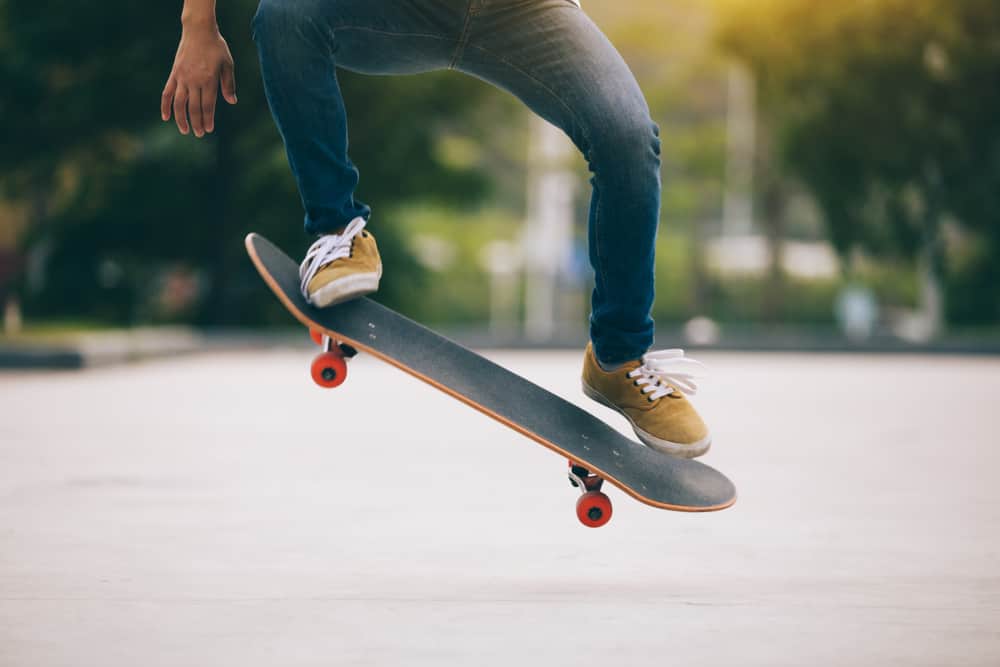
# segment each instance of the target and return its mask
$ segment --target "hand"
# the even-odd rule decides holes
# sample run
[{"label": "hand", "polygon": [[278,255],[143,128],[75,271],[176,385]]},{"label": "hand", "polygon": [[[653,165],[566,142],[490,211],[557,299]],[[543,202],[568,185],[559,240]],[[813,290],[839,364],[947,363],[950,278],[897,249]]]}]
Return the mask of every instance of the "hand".
[{"label": "hand", "polygon": [[229,104],[237,104],[233,59],[227,44],[215,25],[184,28],[172,70],[161,97],[161,116],[164,121],[169,121],[172,113],[179,131],[186,136],[193,129],[195,136],[199,138],[213,131],[217,93],[221,85],[222,95]]}]

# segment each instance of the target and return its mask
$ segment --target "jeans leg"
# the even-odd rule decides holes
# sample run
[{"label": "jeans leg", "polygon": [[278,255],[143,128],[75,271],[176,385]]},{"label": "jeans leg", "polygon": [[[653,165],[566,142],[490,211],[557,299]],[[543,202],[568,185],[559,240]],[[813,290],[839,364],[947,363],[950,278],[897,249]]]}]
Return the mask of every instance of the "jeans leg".
[{"label": "jeans leg", "polygon": [[369,74],[407,74],[446,68],[454,52],[463,17],[458,5],[450,6],[431,0],[261,0],[252,25],[259,56],[267,100],[283,141],[305,210],[305,230],[312,235],[335,231],[357,216],[368,218],[371,209],[353,196],[360,175],[348,155],[348,128],[344,104],[335,69],[340,67]]},{"label": "jeans leg", "polygon": [[592,193],[588,231],[590,261],[595,272],[595,288],[592,296],[591,335],[598,358],[609,364],[638,358],[652,346],[654,326],[650,313],[654,295],[655,242],[660,208],[660,142],[645,99],[628,66],[596,25],[571,0],[538,0],[528,3],[505,0],[484,0],[475,7],[465,46],[455,67],[513,93],[538,114],[567,133],[586,158],[592,174]]}]

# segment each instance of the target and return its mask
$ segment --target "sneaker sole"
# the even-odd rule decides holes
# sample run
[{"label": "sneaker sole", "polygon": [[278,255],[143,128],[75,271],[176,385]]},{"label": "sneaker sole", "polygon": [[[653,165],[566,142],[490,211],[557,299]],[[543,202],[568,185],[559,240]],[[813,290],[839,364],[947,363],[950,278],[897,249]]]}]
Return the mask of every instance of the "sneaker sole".
[{"label": "sneaker sole", "polygon": [[657,451],[676,457],[689,459],[698,457],[706,453],[711,445],[711,433],[699,441],[689,444],[679,444],[659,438],[639,428],[628,414],[615,405],[602,394],[582,381],[582,391],[588,397],[620,414],[628,420],[639,439],[647,446]]},{"label": "sneaker sole", "polygon": [[380,279],[382,273],[369,273],[365,274],[357,274],[346,276],[324,286],[309,296],[309,301],[313,306],[322,308],[334,305],[377,291]]}]

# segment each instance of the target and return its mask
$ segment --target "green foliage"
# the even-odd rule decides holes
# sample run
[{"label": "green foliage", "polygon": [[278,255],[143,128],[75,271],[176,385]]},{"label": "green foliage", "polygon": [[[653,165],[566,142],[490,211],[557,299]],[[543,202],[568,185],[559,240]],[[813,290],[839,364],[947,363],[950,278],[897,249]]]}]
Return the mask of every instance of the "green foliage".
[{"label": "green foliage", "polygon": [[[993,0],[855,0],[823,4],[808,0],[716,0],[710,3],[640,1],[633,3],[584,3],[635,71],[663,133],[663,230],[659,244],[657,320],[676,323],[698,313],[738,321],[757,319],[768,285],[763,278],[721,278],[698,269],[699,227],[720,217],[725,153],[725,62],[712,50],[713,6],[721,9],[720,43],[754,70],[763,122],[774,141],[777,178],[804,185],[821,207],[830,237],[842,254],[862,246],[877,264],[854,266],[852,279],[872,286],[883,304],[911,305],[916,301],[913,259],[920,247],[940,243],[942,227],[960,226],[962,243],[947,243],[948,316],[955,323],[974,324],[1000,320],[1000,67],[1000,4]],[[220,25],[236,60],[239,106],[220,105],[216,134],[198,142],[158,119],[158,101],[179,38],[179,3],[102,2],[73,12],[51,0],[0,0],[0,198],[27,205],[32,221],[20,249],[48,262],[42,291],[22,290],[29,316],[79,317],[117,323],[182,320],[203,323],[287,322],[287,315],[262,291],[239,242],[248,231],[260,231],[296,255],[306,247],[300,202],[263,95],[249,27],[256,0],[220,2]],[[486,240],[509,238],[523,213],[525,112],[513,98],[454,71],[414,77],[368,77],[340,72],[351,121],[352,157],[362,170],[358,196],[375,208],[372,222],[387,269],[379,298],[426,321],[462,324],[485,318],[489,284],[477,257]],[[785,277],[779,316],[790,322],[828,322],[836,284],[799,282]],[[423,233],[449,239],[460,258],[444,270],[429,269],[414,258],[412,240]],[[163,308],[158,302],[166,275],[191,279],[197,297],[182,310]]]},{"label": "green foliage", "polygon": [[422,283],[413,283],[405,268],[387,267],[383,280],[397,280],[407,285],[409,298],[403,300],[403,312],[427,322],[445,326],[472,325],[488,321],[490,314],[490,277],[483,262],[483,252],[489,243],[499,240],[516,242],[520,231],[520,220],[501,210],[483,209],[472,211],[456,211],[452,206],[424,204],[401,206],[392,212],[393,218],[399,221],[400,229],[412,245],[417,246],[430,242],[439,249],[437,266],[426,267],[430,274]]},{"label": "green foliage", "polygon": [[[682,323],[696,316],[707,316],[723,322],[742,322],[759,320],[760,307],[766,288],[765,280],[758,276],[722,276],[705,270],[699,292],[695,285],[695,252],[692,235],[686,229],[672,229],[661,234],[657,244],[656,297],[653,315],[658,324]],[[826,306],[805,295],[814,291],[814,283],[802,281],[791,286],[789,301],[797,304],[804,303],[809,306],[804,313],[790,307],[784,314],[784,321],[791,323],[818,320],[829,321],[833,310],[827,309],[825,313],[817,313]]]},{"label": "green foliage", "polygon": [[0,79],[4,93],[0,100],[0,164],[5,182],[38,179],[45,183],[54,176],[54,168],[69,157],[89,164],[115,154],[120,147],[115,131],[136,130],[156,117],[157,109],[149,100],[158,98],[158,78],[150,73],[169,71],[168,55],[176,48],[177,7],[163,3],[137,3],[126,0],[110,0],[89,7],[84,11],[71,11],[62,3],[51,0],[1,0],[0,5]]},{"label": "green foliage", "polygon": [[[112,1],[88,5],[86,11],[67,11],[59,3],[0,0],[0,155],[0,197],[37,202],[23,250],[48,259],[43,289],[25,294],[28,315],[84,316],[119,323],[181,318],[207,324],[287,321],[286,315],[264,293],[247,260],[240,241],[248,231],[260,231],[296,255],[310,242],[302,233],[302,210],[281,142],[266,106],[249,28],[256,1],[234,0],[219,5],[219,23],[234,56],[239,104],[232,108],[220,100],[215,134],[198,141],[159,121],[159,99],[179,39],[179,4]],[[435,147],[444,127],[472,114],[491,90],[477,81],[449,73],[410,78],[373,78],[340,73],[350,113],[353,158],[363,171],[359,196],[373,205],[373,222],[385,263],[412,282],[419,282],[421,269],[415,262],[390,213],[395,203],[417,197],[470,203],[487,194],[487,181],[476,166],[455,166],[440,159]],[[160,312],[155,302],[165,274],[189,275],[195,284],[196,300],[183,312]],[[388,278],[378,297],[397,307],[409,284]]]},{"label": "green foliage", "polygon": [[[786,277],[783,287],[782,298],[775,320],[784,324],[807,325],[832,325],[836,294],[841,286],[838,280],[803,280]],[[710,282],[713,294],[712,307],[706,314],[720,321],[730,323],[750,323],[760,321],[760,305],[769,286],[767,276],[749,276],[736,278],[717,279]]]},{"label": "green foliage", "polygon": [[[733,6],[720,33],[725,48],[751,66],[757,80],[763,121],[774,133],[786,175],[804,183],[821,205],[833,244],[843,255],[858,246],[877,257],[913,260],[922,249],[929,249],[940,273],[943,254],[942,222],[949,217],[981,236],[991,248],[1000,247],[1000,66],[1000,4],[993,0],[874,0],[819,4],[809,0],[774,0]],[[992,285],[992,301],[998,303],[997,282]]]},{"label": "green foliage", "polygon": [[947,305],[948,321],[954,324],[968,326],[994,324],[1000,321],[1000,264],[997,260],[1000,255],[1000,245],[977,236],[955,253],[950,264],[951,269],[946,278],[946,287],[949,297]]}]

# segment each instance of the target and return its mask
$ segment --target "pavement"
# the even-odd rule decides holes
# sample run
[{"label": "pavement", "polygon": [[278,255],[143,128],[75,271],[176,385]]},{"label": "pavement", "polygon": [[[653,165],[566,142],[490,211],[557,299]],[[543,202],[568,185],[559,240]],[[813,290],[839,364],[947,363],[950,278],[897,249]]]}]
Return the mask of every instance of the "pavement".
[{"label": "pavement", "polygon": [[[1000,359],[986,357],[704,353],[713,374],[695,400],[715,430],[715,447],[704,459],[736,481],[741,498],[729,511],[694,515],[654,510],[611,490],[616,511],[609,526],[594,530],[577,524],[563,460],[519,435],[370,357],[355,359],[347,385],[327,392],[309,382],[307,350],[223,351],[76,371],[25,371],[0,374],[0,663],[3,667],[259,665],[975,665],[1000,665],[1000,409]],[[624,421],[579,395],[577,353],[510,351],[489,356],[625,428]]]},{"label": "pavement", "polygon": [[[212,348],[212,338],[197,330],[185,327],[137,327],[129,329],[84,332],[53,338],[0,338],[0,369],[77,369],[203,352]],[[253,333],[237,334],[227,333],[225,344],[246,346]]]},{"label": "pavement", "polygon": [[[122,329],[84,331],[56,336],[0,336],[0,371],[31,369],[79,369],[224,350],[256,351],[264,347],[306,346],[308,342],[300,326],[268,329],[233,328],[197,328],[181,326],[148,326]],[[1000,334],[995,330],[953,332],[927,343],[907,342],[883,332],[867,340],[850,340],[837,331],[826,327],[813,328],[727,325],[719,339],[691,340],[684,327],[661,326],[657,337],[662,340],[679,341],[689,350],[712,351],[827,353],[930,354],[1000,356]],[[481,326],[450,329],[442,333],[471,348],[541,349],[560,351],[580,349],[587,344],[587,331],[576,325],[571,327],[562,327],[549,342],[530,341],[517,331],[493,331]]]}]

